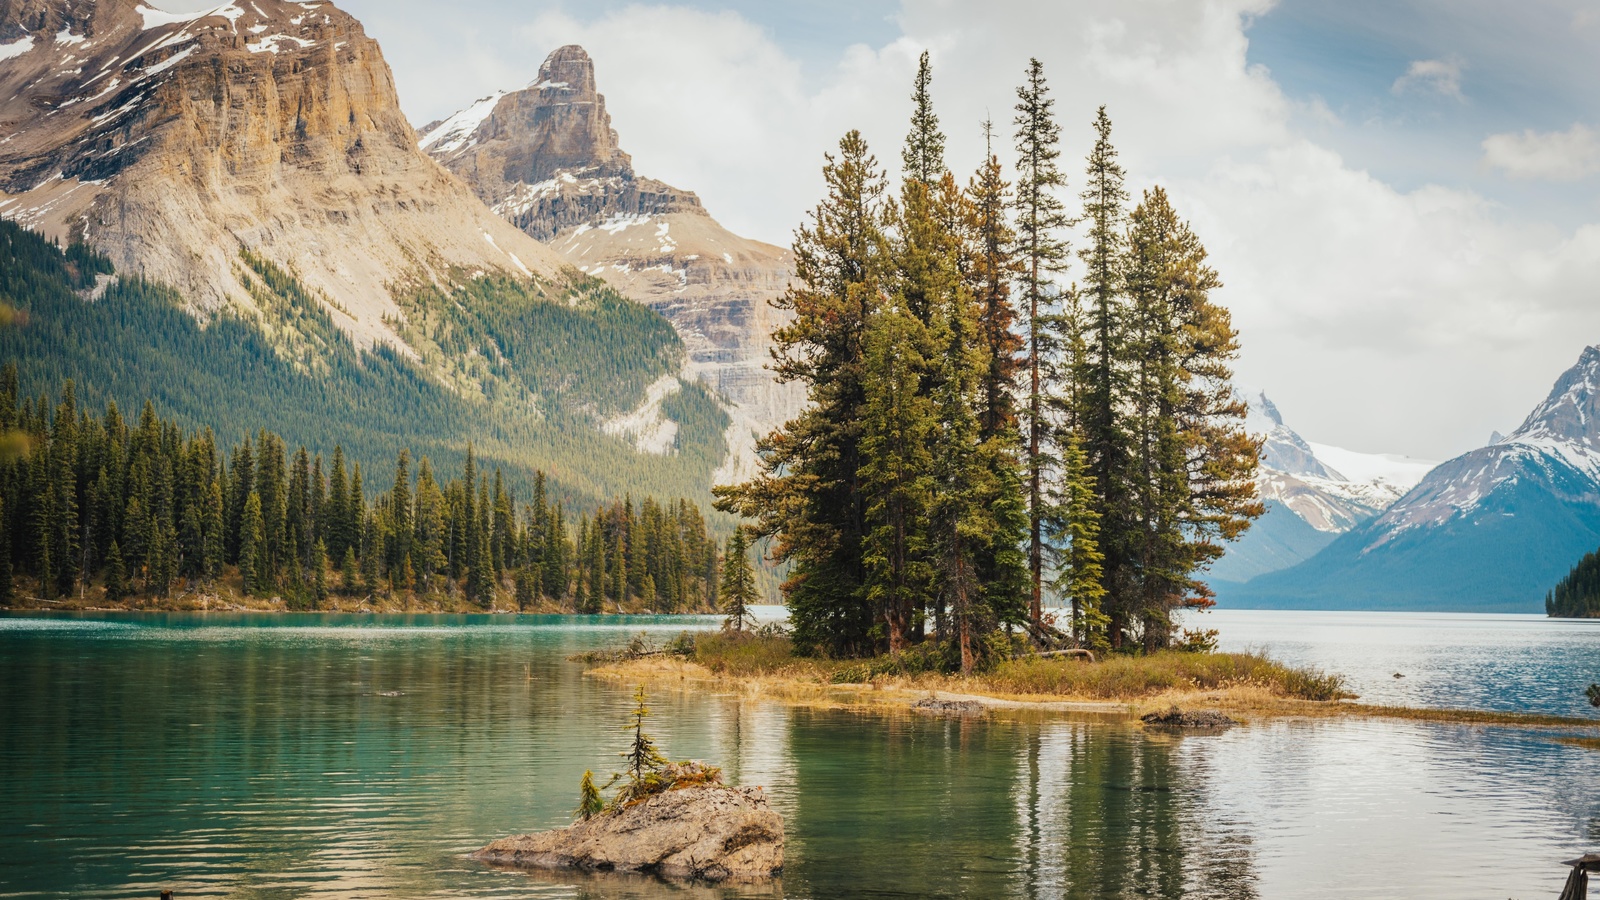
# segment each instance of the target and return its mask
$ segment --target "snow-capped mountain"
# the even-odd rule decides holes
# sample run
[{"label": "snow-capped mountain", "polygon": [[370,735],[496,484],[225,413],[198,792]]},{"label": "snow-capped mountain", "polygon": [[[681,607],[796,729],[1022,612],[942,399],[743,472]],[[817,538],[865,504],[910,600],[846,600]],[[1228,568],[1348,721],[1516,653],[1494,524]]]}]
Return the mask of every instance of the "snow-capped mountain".
[{"label": "snow-capped mountain", "polygon": [[1375,518],[1423,478],[1435,463],[1392,454],[1368,454],[1308,441],[1286,425],[1278,408],[1261,390],[1240,391],[1248,405],[1246,430],[1263,441],[1258,486],[1267,511],[1209,572],[1212,579],[1223,582],[1241,582],[1270,571],[1289,567],[1311,556],[1345,532]]},{"label": "snow-capped mountain", "polygon": [[500,271],[511,277],[555,276],[563,265],[559,257],[492,214],[468,189],[418,149],[379,46],[354,19],[328,2],[240,1],[193,13],[168,13],[136,0],[5,0],[0,9],[0,214],[58,240],[81,239],[112,259],[119,270],[175,286],[202,317],[231,306],[254,314],[259,303],[239,259],[242,248],[297,276],[337,325],[364,347],[377,340],[403,347],[391,324],[406,317],[392,296],[395,286],[448,283],[458,271]]},{"label": "snow-capped mountain", "polygon": [[1537,611],[1544,593],[1578,558],[1600,545],[1600,347],[1589,347],[1512,435],[1441,464],[1380,515],[1337,540],[1310,560],[1287,570],[1267,574],[1226,595],[1235,604],[1325,607],[1408,608]]},{"label": "snow-capped mountain", "polygon": [[594,63],[581,46],[568,45],[551,52],[526,88],[494,94],[420,130],[420,147],[468,183],[497,214],[549,246],[582,272],[605,279],[626,296],[650,306],[671,321],[689,350],[683,376],[703,381],[730,402],[729,456],[715,477],[718,482],[734,481],[753,472],[755,440],[796,414],[804,395],[797,384],[779,384],[767,368],[772,333],[786,320],[768,301],[785,291],[794,271],[790,251],[731,233],[712,218],[693,193],[637,174],[611,123],[603,95],[597,92]]}]

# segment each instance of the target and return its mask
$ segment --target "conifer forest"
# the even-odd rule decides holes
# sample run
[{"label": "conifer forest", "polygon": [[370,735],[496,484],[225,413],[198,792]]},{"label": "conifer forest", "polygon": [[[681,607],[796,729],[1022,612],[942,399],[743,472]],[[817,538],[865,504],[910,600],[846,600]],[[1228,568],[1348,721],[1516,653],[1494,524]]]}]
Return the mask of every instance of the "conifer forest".
[{"label": "conifer forest", "polygon": [[446,475],[402,448],[390,471],[366,472],[337,445],[329,459],[290,447],[266,429],[230,448],[221,447],[211,429],[188,433],[146,403],[136,422],[127,422],[113,401],[98,415],[80,407],[71,381],[56,400],[18,398],[16,368],[0,371],[0,431],[23,436],[30,452],[0,457],[0,605],[9,604],[18,590],[35,590],[43,601],[92,594],[109,603],[198,591],[282,599],[288,609],[326,609],[331,595],[419,608],[557,608],[582,613],[639,609],[669,612],[706,610],[717,604],[719,556],[702,512],[691,501],[616,500],[587,511],[570,511],[548,494],[544,473],[536,473],[531,497],[520,504],[499,469],[483,472],[469,446],[461,471]]},{"label": "conifer forest", "polygon": [[751,518],[790,573],[784,587],[797,647],[831,655],[865,655],[928,643],[964,672],[1010,651],[1006,638],[1025,631],[1037,644],[1152,651],[1174,642],[1174,611],[1212,605],[1203,570],[1262,513],[1254,482],[1260,445],[1244,431],[1245,406],[1230,385],[1238,341],[1227,310],[1211,299],[1220,282],[1199,239],[1159,186],[1130,198],[1106,109],[1099,109],[1074,208],[1060,148],[1060,126],[1041,63],[1033,59],[1017,92],[1013,139],[1015,183],[1005,181],[991,126],[989,159],[963,183],[945,164],[943,132],[931,101],[929,59],[923,54],[896,186],[857,131],[846,134],[823,168],[828,192],[796,235],[796,284],[782,301],[795,319],[776,335],[775,366],[781,378],[804,384],[810,401],[803,414],[761,441],[762,470],[749,482],[717,488],[719,507]]}]

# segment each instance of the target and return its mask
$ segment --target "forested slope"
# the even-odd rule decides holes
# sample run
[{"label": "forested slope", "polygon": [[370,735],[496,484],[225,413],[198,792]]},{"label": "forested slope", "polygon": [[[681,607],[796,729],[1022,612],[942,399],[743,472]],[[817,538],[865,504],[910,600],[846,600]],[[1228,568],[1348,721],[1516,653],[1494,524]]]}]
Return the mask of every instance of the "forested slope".
[{"label": "forested slope", "polygon": [[220,442],[231,445],[263,426],[316,453],[329,454],[337,443],[372,472],[392,464],[395,447],[406,446],[451,471],[459,466],[469,439],[488,465],[502,467],[509,486],[527,496],[536,468],[549,473],[551,494],[584,509],[616,495],[707,498],[711,472],[722,459],[727,418],[714,398],[698,384],[686,384],[662,405],[661,414],[676,423],[675,445],[661,455],[641,453],[624,437],[604,434],[598,424],[642,401],[645,386],[679,369],[683,345],[662,317],[581,276],[549,288],[485,275],[449,291],[417,292],[408,300],[407,332],[418,334],[416,356],[382,343],[360,352],[292,275],[242,253],[238,267],[263,311],[258,319],[225,309],[203,323],[184,310],[181,297],[168,287],[116,274],[107,260],[82,247],[60,248],[10,221],[0,221],[0,299],[20,311],[16,326],[0,329],[0,359],[16,363],[23,395],[55,394],[70,379],[86,409],[114,400],[125,409],[139,409],[147,399],[188,428],[213,427]]}]

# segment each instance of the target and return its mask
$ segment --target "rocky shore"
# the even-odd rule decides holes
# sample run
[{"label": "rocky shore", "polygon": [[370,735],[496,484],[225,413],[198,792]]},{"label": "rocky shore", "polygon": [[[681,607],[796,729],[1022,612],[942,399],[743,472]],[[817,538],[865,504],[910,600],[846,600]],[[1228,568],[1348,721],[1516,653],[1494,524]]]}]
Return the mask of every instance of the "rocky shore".
[{"label": "rocky shore", "polygon": [[635,872],[678,878],[714,881],[764,879],[780,874],[783,866],[784,828],[781,816],[770,807],[762,789],[706,785],[670,790],[560,829],[496,840],[474,853],[473,857],[497,866],[513,868]]}]

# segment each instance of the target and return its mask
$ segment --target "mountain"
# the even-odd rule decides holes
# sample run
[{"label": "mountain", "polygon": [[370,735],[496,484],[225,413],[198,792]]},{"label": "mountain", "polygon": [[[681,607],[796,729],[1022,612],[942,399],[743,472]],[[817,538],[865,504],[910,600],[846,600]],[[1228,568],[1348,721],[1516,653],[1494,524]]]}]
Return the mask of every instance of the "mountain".
[{"label": "mountain", "polygon": [[1258,487],[1267,510],[1210,570],[1210,580],[1217,583],[1243,582],[1267,572],[1287,568],[1309,558],[1344,533],[1378,516],[1424,476],[1436,464],[1392,454],[1365,454],[1307,441],[1286,425],[1276,405],[1260,390],[1241,391],[1248,406],[1246,430],[1263,442]]},{"label": "mountain", "polygon": [[[728,417],[698,380],[680,380],[685,345],[665,319],[584,273],[488,208],[465,183],[423,152],[400,107],[383,53],[357,21],[327,2],[249,0],[198,13],[167,13],[134,0],[0,0],[0,216],[71,248],[62,256],[7,229],[1,243],[5,299],[28,314],[29,328],[0,333],[8,361],[17,361],[25,390],[54,392],[70,377],[86,401],[159,402],[162,414],[228,429],[265,427],[324,449],[333,441],[359,442],[373,465],[403,445],[436,453],[436,463],[460,456],[469,440],[516,476],[543,467],[576,499],[635,493],[703,497],[724,452]],[[627,432],[644,409],[648,438]]]},{"label": "mountain", "polygon": [[1589,347],[1512,435],[1441,464],[1381,515],[1342,536],[1312,558],[1289,569],[1269,573],[1222,594],[1228,605],[1316,608],[1409,609],[1511,612],[1539,612],[1545,592],[1582,557],[1600,544],[1600,348]]},{"label": "mountain", "polygon": [[469,185],[488,206],[531,236],[547,242],[561,257],[587,274],[602,277],[624,294],[664,314],[673,324],[689,350],[682,376],[705,384],[729,401],[729,457],[714,477],[727,482],[752,472],[754,441],[796,413],[804,397],[796,385],[779,385],[766,369],[772,334],[786,319],[767,302],[785,291],[794,266],[788,250],[735,235],[714,220],[693,193],[638,175],[622,148],[596,84],[593,62],[582,48],[571,44],[551,52],[528,87],[487,97],[449,117],[422,127],[420,146]]},{"label": "mountain", "polygon": [[166,13],[133,0],[4,0],[0,13],[0,120],[9,136],[0,147],[0,214],[58,239],[81,239],[123,271],[172,285],[199,311],[258,306],[238,257],[241,247],[293,274],[311,293],[323,296],[336,323],[364,346],[379,340],[406,347],[384,320],[404,317],[396,287],[448,282],[461,271],[554,276],[561,260],[496,217],[417,147],[378,46],[353,18],[329,4],[252,0],[193,14]]}]

